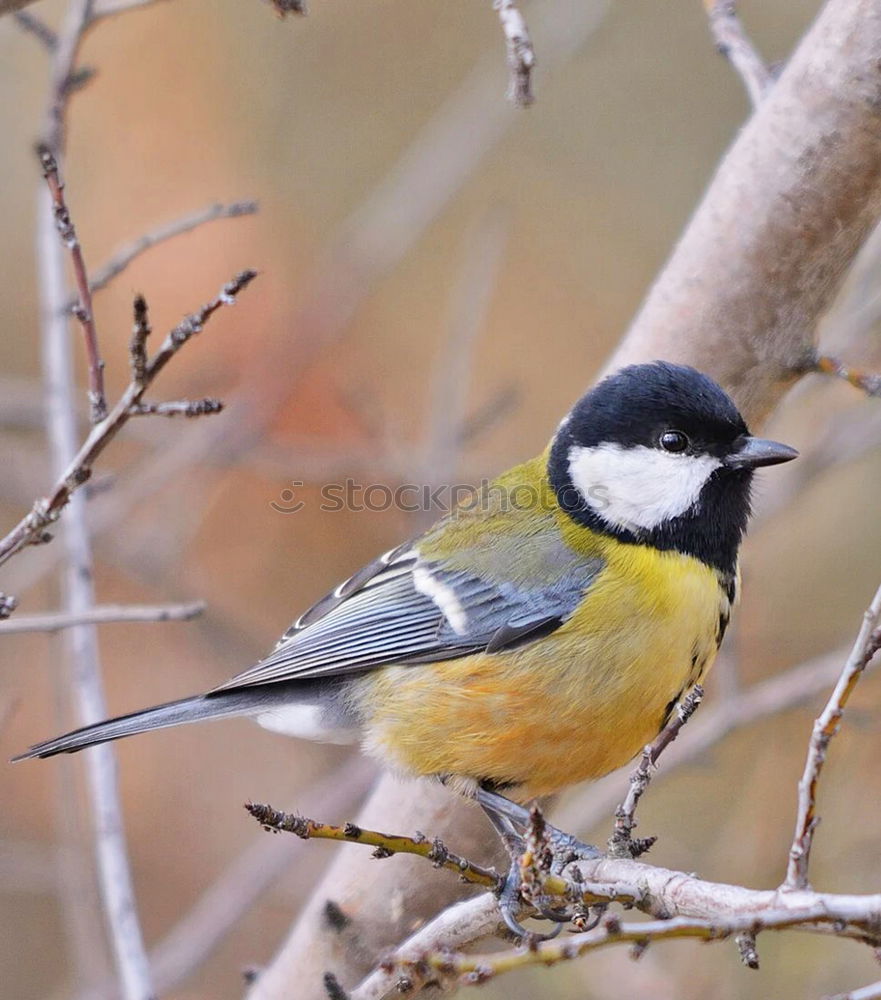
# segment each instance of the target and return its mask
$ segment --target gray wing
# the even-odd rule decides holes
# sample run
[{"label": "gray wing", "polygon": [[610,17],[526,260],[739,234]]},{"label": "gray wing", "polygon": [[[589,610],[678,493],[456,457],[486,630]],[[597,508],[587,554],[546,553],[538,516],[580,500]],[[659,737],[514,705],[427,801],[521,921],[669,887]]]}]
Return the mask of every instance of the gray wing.
[{"label": "gray wing", "polygon": [[299,618],[265,659],[215,690],[219,691],[263,684],[352,673],[390,664],[414,664],[454,658],[481,651],[496,652],[549,633],[568,620],[603,563],[598,559],[587,559],[563,550],[553,578],[535,586],[494,582],[458,569],[446,569],[420,556],[418,548],[407,545],[387,553],[350,578]]}]

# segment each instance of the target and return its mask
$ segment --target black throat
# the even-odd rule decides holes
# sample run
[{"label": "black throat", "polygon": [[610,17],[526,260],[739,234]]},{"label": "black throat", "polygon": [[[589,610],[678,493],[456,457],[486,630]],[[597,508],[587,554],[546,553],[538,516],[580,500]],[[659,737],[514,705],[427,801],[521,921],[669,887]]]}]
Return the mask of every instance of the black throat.
[{"label": "black throat", "polygon": [[630,530],[611,524],[604,519],[601,512],[589,505],[571,480],[569,465],[570,440],[562,433],[553,444],[548,462],[548,475],[560,508],[576,522],[592,531],[612,537],[624,544],[649,546],[664,551],[674,551],[691,556],[719,571],[726,578],[733,578],[736,572],[738,553],[750,514],[750,495],[752,471],[719,469],[710,476],[697,501],[690,510],[651,529]]}]

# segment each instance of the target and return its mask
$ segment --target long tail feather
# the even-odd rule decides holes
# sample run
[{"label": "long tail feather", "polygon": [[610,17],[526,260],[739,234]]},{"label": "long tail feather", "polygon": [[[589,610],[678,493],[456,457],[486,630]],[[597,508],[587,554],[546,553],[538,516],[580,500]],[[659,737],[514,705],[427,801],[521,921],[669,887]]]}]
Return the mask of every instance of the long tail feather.
[{"label": "long tail feather", "polygon": [[37,744],[11,759],[17,761],[32,758],[45,758],[61,753],[75,752],[87,747],[152,730],[186,723],[249,713],[252,704],[246,697],[206,697],[201,695],[183,699],[81,728],[64,735]]}]

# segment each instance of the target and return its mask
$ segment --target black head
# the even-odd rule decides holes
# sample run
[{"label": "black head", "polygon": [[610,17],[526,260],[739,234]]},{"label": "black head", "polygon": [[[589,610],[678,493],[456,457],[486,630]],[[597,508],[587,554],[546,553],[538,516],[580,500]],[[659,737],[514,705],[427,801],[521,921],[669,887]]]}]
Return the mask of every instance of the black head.
[{"label": "black head", "polygon": [[754,468],[795,459],[797,452],[787,446],[753,438],[734,403],[714,380],[688,367],[665,362],[630,366],[602,381],[578,402],[558,430],[551,449],[548,473],[561,507],[576,521],[627,543],[651,545],[692,555],[725,572],[732,572],[750,511],[750,487]]}]

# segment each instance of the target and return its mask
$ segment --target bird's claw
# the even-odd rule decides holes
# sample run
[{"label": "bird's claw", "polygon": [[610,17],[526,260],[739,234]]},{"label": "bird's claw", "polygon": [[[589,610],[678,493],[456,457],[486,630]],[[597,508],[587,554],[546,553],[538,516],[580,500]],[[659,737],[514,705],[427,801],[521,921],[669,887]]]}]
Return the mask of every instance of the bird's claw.
[{"label": "bird's claw", "polygon": [[559,911],[552,910],[539,905],[535,907],[539,914],[546,919],[554,921],[556,925],[550,933],[542,934],[530,931],[518,922],[516,915],[520,908],[520,890],[522,886],[522,875],[519,859],[513,859],[507,875],[501,887],[499,895],[499,908],[506,927],[518,938],[528,938],[534,941],[550,940],[556,937],[562,929],[563,924],[568,922],[568,916]]},{"label": "bird's claw", "polygon": [[[531,937],[532,941],[556,937],[563,925],[572,919],[566,908],[550,906],[542,897],[529,899],[538,916],[559,925],[549,935],[536,935],[524,928],[516,918],[520,905],[520,892],[523,882],[521,861],[528,849],[526,831],[531,829],[534,817],[526,808],[487,788],[479,788],[477,798],[502,840],[511,858],[510,869],[499,890],[499,904],[504,922],[510,931],[518,937]],[[560,875],[570,862],[578,860],[590,860],[602,857],[602,851],[543,821],[540,836],[545,849],[538,852],[544,855],[550,854],[549,872]]]},{"label": "bird's claw", "polygon": [[594,860],[603,856],[603,852],[596,847],[586,843],[573,836],[547,823],[546,833],[553,855],[552,870],[554,874],[559,874],[572,862],[580,860]]}]

